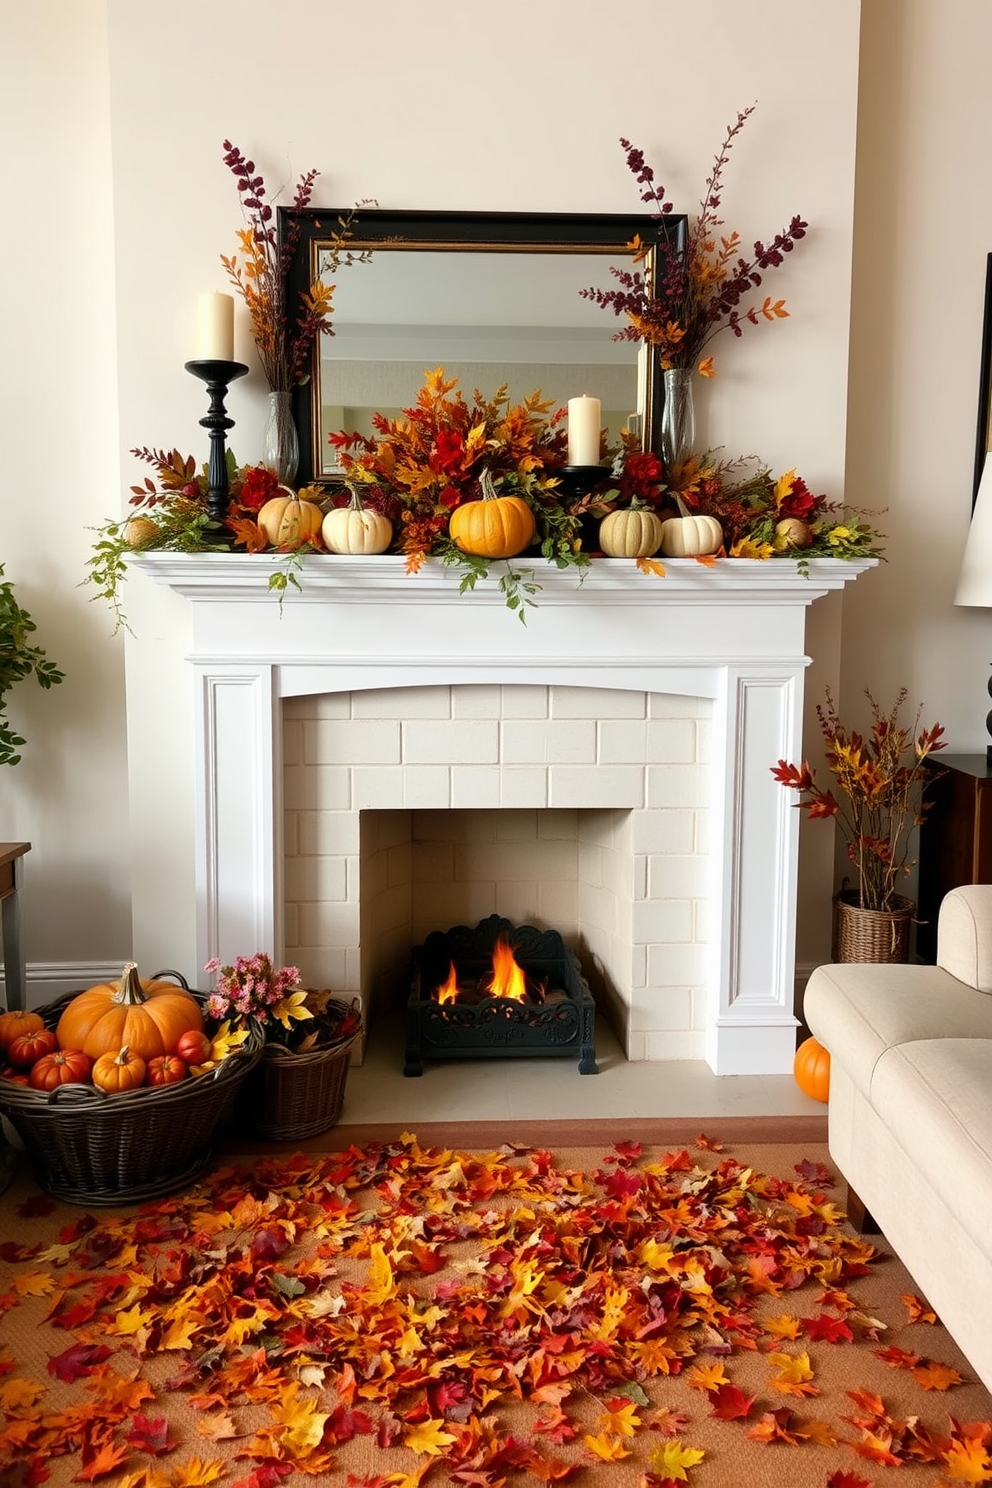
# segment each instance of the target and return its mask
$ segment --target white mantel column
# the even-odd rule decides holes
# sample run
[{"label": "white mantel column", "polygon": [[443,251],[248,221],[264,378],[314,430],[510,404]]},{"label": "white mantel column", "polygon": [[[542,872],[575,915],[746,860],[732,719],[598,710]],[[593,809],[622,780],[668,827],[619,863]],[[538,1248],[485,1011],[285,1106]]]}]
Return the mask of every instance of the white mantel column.
[{"label": "white mantel column", "polygon": [[791,794],[775,781],[770,767],[781,758],[797,759],[801,750],[803,663],[749,673],[746,669],[728,668],[715,712],[714,731],[724,731],[723,749],[714,750],[711,904],[714,965],[706,1027],[706,1060],[717,1074],[787,1072],[792,1069],[797,1021],[793,1013],[799,822]]},{"label": "white mantel column", "polygon": [[282,765],[281,709],[274,686],[274,666],[225,663],[195,666],[197,779],[196,808],[197,957],[201,968],[213,955],[225,962],[259,948],[279,957],[283,940]]}]

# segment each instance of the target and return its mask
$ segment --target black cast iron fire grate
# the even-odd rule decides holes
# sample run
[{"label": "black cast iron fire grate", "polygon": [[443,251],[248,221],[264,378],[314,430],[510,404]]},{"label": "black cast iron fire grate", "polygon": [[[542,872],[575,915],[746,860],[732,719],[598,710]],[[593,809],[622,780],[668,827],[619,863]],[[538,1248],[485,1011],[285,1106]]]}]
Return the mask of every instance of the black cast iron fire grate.
[{"label": "black cast iron fire grate", "polygon": [[[532,926],[514,927],[508,920],[492,914],[473,929],[463,925],[429,934],[411,956],[411,986],[407,1006],[405,1076],[421,1076],[424,1060],[504,1056],[523,1057],[576,1056],[580,1074],[597,1073],[594,1044],[595,1003],[576,956],[557,931],[541,931]],[[517,995],[493,995],[493,981],[501,985],[496,969],[505,968],[507,947],[517,973],[512,978]]]}]

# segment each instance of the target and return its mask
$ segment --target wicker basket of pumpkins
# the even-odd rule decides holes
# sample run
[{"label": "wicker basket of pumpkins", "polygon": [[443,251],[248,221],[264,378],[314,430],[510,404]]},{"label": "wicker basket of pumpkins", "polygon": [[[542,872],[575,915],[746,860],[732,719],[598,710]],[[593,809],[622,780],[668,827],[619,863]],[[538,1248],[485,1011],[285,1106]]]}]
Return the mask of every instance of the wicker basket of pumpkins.
[{"label": "wicker basket of pumpkins", "polygon": [[149,980],[140,980],[135,963],[127,963],[119,980],[66,996],[34,1012],[5,1012],[0,1017],[0,1109],[22,1142],[39,1184],[57,1197],[90,1206],[137,1203],[163,1196],[188,1184],[209,1164],[217,1126],[241,1083],[263,1054],[264,1035],[254,1023],[233,1031],[227,1025],[212,1026],[205,1014],[206,995],[190,989],[178,972],[161,972]]}]

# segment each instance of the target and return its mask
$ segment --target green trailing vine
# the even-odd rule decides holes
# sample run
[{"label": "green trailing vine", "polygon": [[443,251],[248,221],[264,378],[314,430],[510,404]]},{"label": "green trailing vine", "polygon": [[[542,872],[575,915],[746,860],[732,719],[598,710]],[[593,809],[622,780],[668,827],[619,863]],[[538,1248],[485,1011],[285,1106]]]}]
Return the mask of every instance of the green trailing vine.
[{"label": "green trailing vine", "polygon": [[39,686],[46,690],[64,680],[64,674],[47,658],[43,649],[29,643],[29,637],[37,628],[29,613],[17,603],[12,583],[4,578],[4,567],[0,564],[0,676],[0,765],[17,765],[21,758],[19,751],[27,741],[11,728],[6,711],[6,695],[16,683],[33,675]]}]

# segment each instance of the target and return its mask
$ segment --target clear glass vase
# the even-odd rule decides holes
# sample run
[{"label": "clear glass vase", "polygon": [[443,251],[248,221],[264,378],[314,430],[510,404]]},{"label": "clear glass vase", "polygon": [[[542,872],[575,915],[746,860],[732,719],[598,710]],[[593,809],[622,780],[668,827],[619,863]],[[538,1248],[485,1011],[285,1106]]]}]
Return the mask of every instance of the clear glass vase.
[{"label": "clear glass vase", "polygon": [[694,369],[686,367],[664,369],[664,399],[661,421],[661,454],[666,467],[684,460],[692,451],[695,440],[695,421],[693,397],[693,385]]},{"label": "clear glass vase", "polygon": [[287,390],[274,390],[269,393],[269,408],[263,435],[262,464],[274,473],[281,484],[292,486],[299,462],[298,434],[291,407],[291,393]]}]

